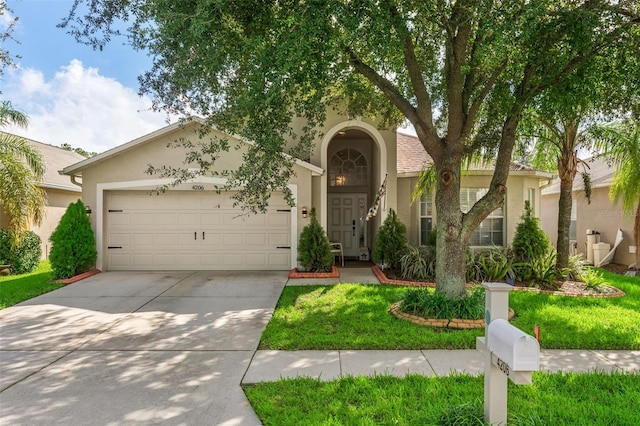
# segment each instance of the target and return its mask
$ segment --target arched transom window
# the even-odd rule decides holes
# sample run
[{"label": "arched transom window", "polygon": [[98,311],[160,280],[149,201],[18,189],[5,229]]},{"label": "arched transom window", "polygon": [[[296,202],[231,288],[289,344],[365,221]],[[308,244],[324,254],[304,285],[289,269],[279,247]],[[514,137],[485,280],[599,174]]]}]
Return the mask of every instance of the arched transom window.
[{"label": "arched transom window", "polygon": [[329,167],[329,177],[331,186],[360,186],[368,184],[368,167],[367,160],[361,152],[353,148],[344,148],[333,155],[330,160]]}]

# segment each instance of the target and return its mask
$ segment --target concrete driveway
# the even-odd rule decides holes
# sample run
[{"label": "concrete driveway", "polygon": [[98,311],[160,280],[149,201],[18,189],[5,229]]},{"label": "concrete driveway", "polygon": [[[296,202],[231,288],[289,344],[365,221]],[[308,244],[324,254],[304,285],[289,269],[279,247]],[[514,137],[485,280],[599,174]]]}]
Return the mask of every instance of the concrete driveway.
[{"label": "concrete driveway", "polygon": [[89,425],[153,424],[192,425],[260,425],[241,388],[240,384],[287,279],[287,272],[190,272],[156,273],[109,272],[102,273],[0,312],[0,425],[62,424]]}]

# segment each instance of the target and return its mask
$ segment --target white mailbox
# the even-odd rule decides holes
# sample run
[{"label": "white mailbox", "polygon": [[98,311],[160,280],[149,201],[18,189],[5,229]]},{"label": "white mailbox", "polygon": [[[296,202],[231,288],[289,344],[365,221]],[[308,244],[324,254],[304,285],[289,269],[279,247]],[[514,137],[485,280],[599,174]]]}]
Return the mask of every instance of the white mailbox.
[{"label": "white mailbox", "polygon": [[507,376],[511,376],[511,372],[525,371],[528,372],[539,370],[540,350],[538,341],[534,337],[527,334],[511,324],[505,319],[495,319],[487,326],[487,348],[494,356],[498,358],[498,366]]}]

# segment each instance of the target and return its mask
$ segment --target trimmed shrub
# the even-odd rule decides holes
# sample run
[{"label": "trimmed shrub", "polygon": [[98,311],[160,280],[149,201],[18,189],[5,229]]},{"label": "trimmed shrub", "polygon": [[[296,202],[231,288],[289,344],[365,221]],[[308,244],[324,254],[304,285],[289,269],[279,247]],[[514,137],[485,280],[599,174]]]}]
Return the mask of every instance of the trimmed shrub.
[{"label": "trimmed shrub", "polygon": [[315,208],[312,208],[310,212],[310,223],[303,228],[300,236],[298,248],[298,260],[300,264],[306,271],[317,272],[326,272],[330,271],[333,263],[333,258],[329,241],[326,233],[317,220]]},{"label": "trimmed shrub", "polygon": [[52,245],[49,257],[51,264],[54,279],[65,279],[86,271],[92,268],[96,261],[97,257],[95,237],[91,227],[90,220],[86,213],[85,205],[80,200],[70,204],[50,238]]},{"label": "trimmed shrub", "polygon": [[525,263],[534,261],[546,256],[551,246],[549,238],[539,225],[539,219],[532,215],[531,207],[529,201],[525,201],[525,211],[520,221],[517,226],[512,245],[513,253],[515,257],[515,262],[521,262]]},{"label": "trimmed shrub", "polygon": [[39,264],[42,252],[41,249],[41,240],[39,236],[32,231],[25,232],[18,244],[13,244],[16,239],[13,233],[7,230],[0,230],[0,263],[5,263],[11,265],[11,273],[15,275],[20,274],[29,273],[36,269]]},{"label": "trimmed shrub", "polygon": [[374,249],[372,255],[374,262],[390,268],[397,268],[404,253],[407,245],[407,240],[405,235],[407,227],[398,220],[396,212],[391,208],[389,214],[380,228],[376,236]]}]

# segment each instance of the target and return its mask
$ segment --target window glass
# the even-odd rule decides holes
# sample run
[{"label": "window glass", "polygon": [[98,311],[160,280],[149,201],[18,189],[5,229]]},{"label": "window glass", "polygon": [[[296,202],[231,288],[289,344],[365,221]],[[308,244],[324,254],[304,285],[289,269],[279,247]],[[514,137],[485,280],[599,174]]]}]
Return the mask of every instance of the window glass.
[{"label": "window glass", "polygon": [[360,186],[368,184],[368,165],[365,156],[359,151],[353,148],[344,148],[333,155],[329,162],[329,182],[330,186]]},{"label": "window glass", "polygon": [[[504,246],[504,207],[502,206],[489,214],[487,218],[482,222],[474,232],[470,239],[469,246]],[[420,245],[426,245],[431,231],[433,228],[433,209],[434,207],[432,195],[422,195],[420,206]],[[460,198],[461,210],[466,214],[475,202],[484,196],[488,190],[487,188],[461,188],[460,193]]]}]

